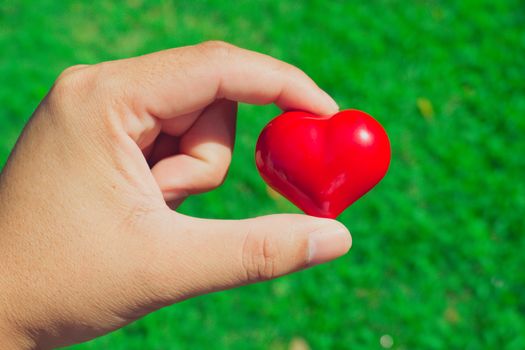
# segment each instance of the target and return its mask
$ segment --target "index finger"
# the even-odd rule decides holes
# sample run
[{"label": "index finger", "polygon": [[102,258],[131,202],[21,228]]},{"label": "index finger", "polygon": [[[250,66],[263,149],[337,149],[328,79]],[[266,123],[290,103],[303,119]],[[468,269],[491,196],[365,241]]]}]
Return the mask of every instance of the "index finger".
[{"label": "index finger", "polygon": [[200,110],[215,100],[221,98],[253,104],[263,104],[274,103],[283,109],[299,109],[322,115],[328,115],[337,112],[338,106],[332,98],[322,90],[301,70],[291,65],[266,55],[243,49],[221,42],[208,42],[198,45],[162,51],[147,55],[120,61],[125,66],[126,79],[134,80],[127,87],[134,101],[139,103],[150,113],[159,118],[170,118]]}]

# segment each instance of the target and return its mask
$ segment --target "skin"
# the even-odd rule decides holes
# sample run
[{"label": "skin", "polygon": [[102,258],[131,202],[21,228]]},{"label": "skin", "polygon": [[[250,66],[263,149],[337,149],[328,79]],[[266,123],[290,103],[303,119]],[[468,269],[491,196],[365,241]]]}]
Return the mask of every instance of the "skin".
[{"label": "skin", "polygon": [[86,341],[117,329],[157,309],[197,295],[273,278],[333,259],[346,253],[352,244],[347,228],[335,221],[299,215],[273,215],[243,220],[208,220],[185,216],[173,210],[189,195],[211,190],[222,183],[229,167],[234,139],[237,101],[255,104],[275,103],[283,109],[300,109],[323,115],[337,113],[336,103],[299,69],[270,57],[220,42],[209,42],[198,45],[168,50],[134,58],[70,68],[62,73],[25,128],[0,176],[0,342],[5,349],[46,349]]}]

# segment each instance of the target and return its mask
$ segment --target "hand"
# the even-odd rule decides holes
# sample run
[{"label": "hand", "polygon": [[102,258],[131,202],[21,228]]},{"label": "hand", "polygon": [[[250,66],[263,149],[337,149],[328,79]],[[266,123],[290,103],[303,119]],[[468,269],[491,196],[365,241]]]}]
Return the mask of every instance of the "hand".
[{"label": "hand", "polygon": [[299,215],[274,215],[244,220],[206,220],[186,216],[171,210],[189,195],[210,190],[221,184],[229,166],[234,140],[237,101],[256,104],[275,103],[283,109],[303,109],[318,114],[331,114],[337,111],[336,103],[299,69],[269,57],[219,42],[169,50],[135,58],[69,68],[60,76],[27,125],[8,161],[0,179],[0,343],[11,348],[50,348],[84,341],[117,329],[154,310],[196,295],[272,278],[338,257],[349,250],[351,238],[344,226],[335,221]]}]

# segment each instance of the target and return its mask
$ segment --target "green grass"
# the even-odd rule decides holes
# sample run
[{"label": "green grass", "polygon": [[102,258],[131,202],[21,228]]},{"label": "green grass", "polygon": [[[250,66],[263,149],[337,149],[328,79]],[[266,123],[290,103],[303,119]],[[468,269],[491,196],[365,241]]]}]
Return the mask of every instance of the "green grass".
[{"label": "green grass", "polygon": [[[197,298],[164,309],[117,332],[71,349],[288,349],[294,339],[303,338],[312,349],[381,349],[380,337],[391,335],[394,349],[525,349],[525,65],[525,6],[522,1],[324,1],[178,1],[163,3],[130,0],[119,5],[106,1],[17,1],[0,3],[0,164],[4,163],[26,121],[59,72],[69,65],[121,58],[212,39],[220,39],[283,59],[304,69],[345,108],[361,108],[376,117],[388,131],[394,152],[389,174],[379,186],[343,214],[340,219],[353,232],[354,246],[349,254],[335,262],[270,282]],[[226,183],[219,190],[189,199],[180,210],[200,217],[241,218],[271,213],[298,211],[285,201],[270,198],[254,167],[253,152],[258,132],[278,110],[274,107],[241,106],[234,160]]]}]

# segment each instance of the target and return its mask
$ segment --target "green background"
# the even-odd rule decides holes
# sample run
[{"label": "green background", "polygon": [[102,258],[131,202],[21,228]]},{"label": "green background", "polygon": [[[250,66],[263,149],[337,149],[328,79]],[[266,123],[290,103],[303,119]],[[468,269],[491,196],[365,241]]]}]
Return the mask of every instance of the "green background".
[{"label": "green background", "polygon": [[[0,164],[4,163],[27,119],[61,70],[76,63],[94,63],[217,38],[271,55],[301,67],[344,108],[361,108],[377,118],[387,128],[394,154],[388,175],[378,186],[339,218],[353,233],[354,246],[348,255],[338,261],[274,281],[200,297],[163,309],[119,331],[71,349],[308,349],[525,349],[525,241],[523,232],[525,211],[525,3],[521,1],[237,1],[117,2],[101,1],[16,1],[0,3]],[[298,212],[288,201],[270,196],[255,169],[253,153],[258,132],[278,111],[274,106],[242,106],[239,113],[238,136],[232,167],[226,183],[217,191],[189,199],[180,210],[199,217],[240,218],[278,212]]]}]

